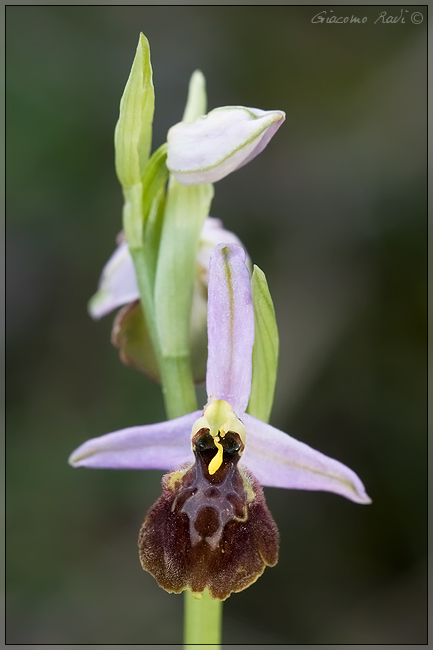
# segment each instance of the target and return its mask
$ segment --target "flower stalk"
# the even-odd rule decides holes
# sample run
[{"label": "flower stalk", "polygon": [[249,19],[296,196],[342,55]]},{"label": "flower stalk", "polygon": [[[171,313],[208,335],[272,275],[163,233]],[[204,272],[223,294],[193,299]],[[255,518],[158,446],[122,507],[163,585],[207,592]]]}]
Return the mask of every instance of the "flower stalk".
[{"label": "flower stalk", "polygon": [[220,647],[221,639],[222,617],[222,601],[212,599],[207,589],[199,600],[188,591],[185,593],[184,638],[185,649],[205,650],[211,643],[216,650]]},{"label": "flower stalk", "polygon": [[168,417],[172,419],[196,409],[196,404],[191,363],[190,340],[190,320],[193,292],[194,272],[199,244],[200,233],[209,211],[213,193],[212,185],[193,186],[185,187],[172,178],[169,182],[156,272],[154,293],[155,299],[155,321],[159,339],[160,351],[160,369],[164,398]]}]

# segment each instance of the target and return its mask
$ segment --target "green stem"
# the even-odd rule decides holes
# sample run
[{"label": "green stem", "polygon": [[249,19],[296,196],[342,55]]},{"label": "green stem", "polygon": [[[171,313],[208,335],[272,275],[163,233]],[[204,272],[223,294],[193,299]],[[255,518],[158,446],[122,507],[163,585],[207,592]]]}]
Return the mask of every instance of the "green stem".
[{"label": "green stem", "polygon": [[186,649],[193,648],[201,650],[207,648],[211,645],[216,649],[220,648],[221,638],[222,606],[222,601],[212,599],[208,591],[204,590],[201,599],[196,599],[189,591],[185,592],[184,641]]},{"label": "green stem", "polygon": [[162,356],[159,363],[163,393],[167,415],[169,419],[175,418],[197,410],[197,405],[189,355],[181,356]]},{"label": "green stem", "polygon": [[153,293],[153,289],[150,282],[149,273],[143,249],[130,249],[131,255],[133,259],[136,274],[143,314],[159,365],[161,365],[160,360],[160,349],[158,336],[154,316]]}]

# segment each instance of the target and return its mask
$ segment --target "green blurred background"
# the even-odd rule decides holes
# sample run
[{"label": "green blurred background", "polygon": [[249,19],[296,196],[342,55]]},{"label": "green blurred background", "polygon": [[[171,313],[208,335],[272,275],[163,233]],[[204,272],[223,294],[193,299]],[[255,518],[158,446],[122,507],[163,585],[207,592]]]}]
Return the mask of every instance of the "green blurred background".
[{"label": "green blurred background", "polygon": [[[190,75],[197,66],[207,75],[209,108],[231,104],[286,110],[287,120],[261,157],[217,184],[211,213],[241,237],[253,261],[265,270],[274,300],[281,339],[279,379],[271,423],[355,469],[365,483],[374,505],[361,507],[333,494],[266,489],[267,501],[281,532],[280,562],[247,591],[231,597],[225,604],[224,643],[344,644],[349,643],[426,643],[426,382],[425,378],[426,154],[426,7],[408,7],[405,24],[373,24],[381,11],[400,16],[401,7],[335,7],[334,15],[368,17],[364,25],[312,24],[313,15],[330,7],[128,6],[8,6],[7,11],[7,458],[8,644],[131,644],[180,642],[182,598],[164,593],[140,567],[135,540],[145,513],[159,495],[161,472],[73,470],[65,463],[70,452],[84,440],[120,428],[165,419],[159,386],[122,364],[110,343],[111,315],[94,324],[85,309],[121,227],[122,194],[114,172],[113,135],[120,100],[141,30],[150,40],[156,96],[154,148],[164,141],[168,127],[181,119]],[[413,24],[409,17],[416,9],[425,15],[422,24]]]}]

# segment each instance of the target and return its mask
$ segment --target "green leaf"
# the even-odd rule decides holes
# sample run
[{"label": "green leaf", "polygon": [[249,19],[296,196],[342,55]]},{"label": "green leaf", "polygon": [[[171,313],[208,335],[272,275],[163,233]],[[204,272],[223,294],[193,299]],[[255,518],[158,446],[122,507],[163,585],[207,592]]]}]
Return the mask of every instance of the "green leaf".
[{"label": "green leaf", "polygon": [[138,46],[131,70],[120,104],[120,112],[115,131],[115,148],[116,170],[120,182],[125,190],[139,183],[150,153],[152,136],[152,127],[154,108],[154,93],[149,43],[144,35],[140,34]]},{"label": "green leaf", "polygon": [[188,97],[182,120],[184,122],[191,122],[195,120],[206,113],[207,107],[206,84],[204,75],[200,70],[196,70],[192,75],[189,84]]},{"label": "green leaf", "polygon": [[279,341],[275,313],[271,296],[268,287],[265,275],[258,267],[254,266],[251,282],[253,304],[254,308],[255,337],[253,349],[253,365],[251,394],[247,410],[249,414],[263,421],[268,422],[272,407],[276,382],[278,361]]}]

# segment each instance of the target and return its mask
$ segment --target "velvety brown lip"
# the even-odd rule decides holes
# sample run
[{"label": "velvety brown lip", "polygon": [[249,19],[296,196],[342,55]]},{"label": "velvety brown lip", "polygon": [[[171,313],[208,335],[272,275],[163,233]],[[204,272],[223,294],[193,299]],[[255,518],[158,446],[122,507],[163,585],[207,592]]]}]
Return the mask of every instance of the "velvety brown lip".
[{"label": "velvety brown lip", "polygon": [[232,593],[243,590],[255,581],[263,572],[266,566],[274,566],[278,558],[278,531],[266,505],[262,489],[256,480],[237,465],[244,445],[236,432],[228,432],[222,441],[224,447],[223,462],[215,474],[209,474],[208,466],[215,449],[208,429],[200,429],[192,440],[196,461],[192,467],[167,474],[163,479],[163,493],[147,514],[139,535],[139,548],[141,565],[154,576],[160,586],[170,592],[178,593],[188,588],[194,592],[201,592],[208,588],[213,598],[224,600]]}]

